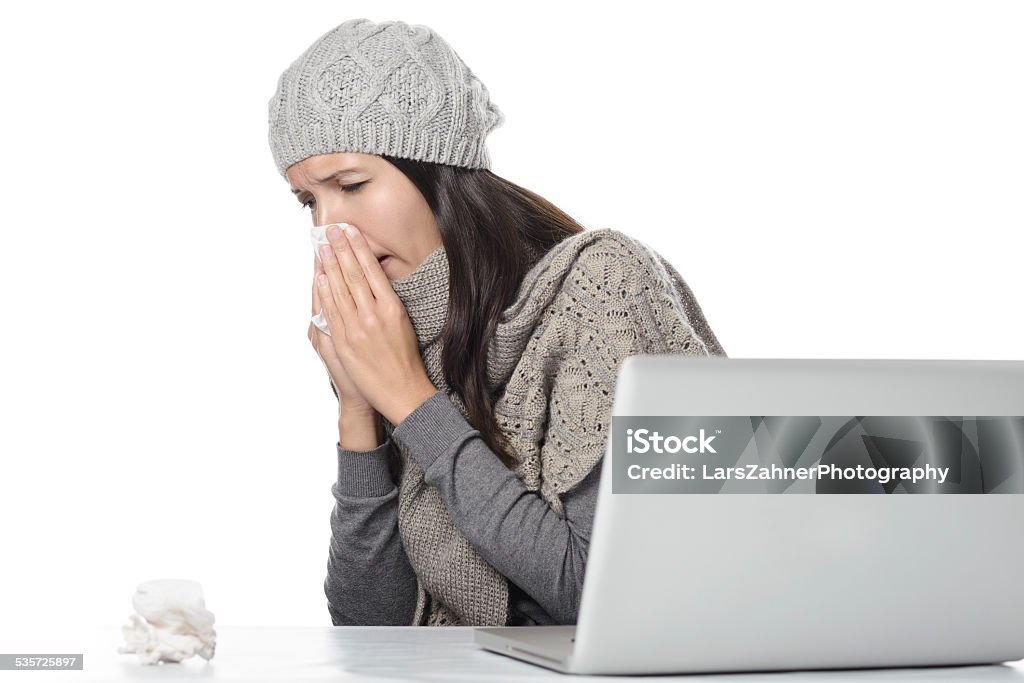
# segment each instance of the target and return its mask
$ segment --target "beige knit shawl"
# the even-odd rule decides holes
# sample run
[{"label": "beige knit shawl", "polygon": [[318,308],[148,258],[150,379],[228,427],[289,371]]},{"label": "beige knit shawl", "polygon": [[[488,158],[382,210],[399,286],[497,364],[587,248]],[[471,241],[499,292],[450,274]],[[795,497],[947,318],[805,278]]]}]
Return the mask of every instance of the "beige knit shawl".
[{"label": "beige knit shawl", "polygon": [[[505,388],[495,407],[496,418],[520,462],[514,471],[530,491],[538,491],[562,519],[564,513],[559,495],[577,485],[604,455],[618,366],[626,356],[643,353],[670,353],[688,355],[726,355],[706,321],[689,287],[671,264],[644,243],[607,227],[569,236],[544,255],[526,275],[513,302],[503,313],[488,352],[488,377],[492,391]],[[418,579],[418,601],[412,625],[506,625],[509,599],[507,580],[477,553],[452,522],[439,490],[424,483],[422,467],[396,442],[394,469],[400,471],[398,525],[404,548]],[[444,247],[438,247],[410,275],[390,282],[413,322],[428,377],[466,417],[466,407],[442,377],[440,335],[448,310],[448,260]],[[383,419],[388,437],[395,427]]]}]

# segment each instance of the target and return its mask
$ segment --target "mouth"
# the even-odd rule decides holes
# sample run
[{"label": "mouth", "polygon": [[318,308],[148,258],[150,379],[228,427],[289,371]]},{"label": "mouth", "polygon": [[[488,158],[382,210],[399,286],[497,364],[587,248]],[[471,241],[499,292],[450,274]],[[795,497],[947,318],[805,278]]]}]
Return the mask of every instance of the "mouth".
[{"label": "mouth", "polygon": [[383,255],[385,256],[378,257],[378,261],[381,266],[383,266],[387,264],[391,258],[390,255]]}]

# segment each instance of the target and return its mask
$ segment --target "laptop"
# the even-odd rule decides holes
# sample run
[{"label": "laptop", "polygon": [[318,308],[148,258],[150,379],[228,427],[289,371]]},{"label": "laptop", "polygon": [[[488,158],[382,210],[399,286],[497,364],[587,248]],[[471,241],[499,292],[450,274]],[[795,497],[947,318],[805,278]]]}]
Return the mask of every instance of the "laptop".
[{"label": "laptop", "polygon": [[637,354],[621,362],[578,617],[576,625],[474,628],[475,645],[567,674],[666,674],[994,664],[1024,658],[1024,361],[844,359],[748,359]]}]

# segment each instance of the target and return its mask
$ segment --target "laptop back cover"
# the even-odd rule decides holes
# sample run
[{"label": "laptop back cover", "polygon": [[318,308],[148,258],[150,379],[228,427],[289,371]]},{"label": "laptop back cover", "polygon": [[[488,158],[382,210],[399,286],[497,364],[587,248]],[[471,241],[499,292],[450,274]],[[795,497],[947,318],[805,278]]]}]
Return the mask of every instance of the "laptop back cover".
[{"label": "laptop back cover", "polygon": [[[603,472],[571,667],[577,673],[654,673],[932,665],[1010,661],[1024,656],[1024,431],[1024,361],[972,361],[689,358],[681,356],[633,356],[620,366],[608,455]],[[651,433],[660,429],[664,438],[656,450]]]}]

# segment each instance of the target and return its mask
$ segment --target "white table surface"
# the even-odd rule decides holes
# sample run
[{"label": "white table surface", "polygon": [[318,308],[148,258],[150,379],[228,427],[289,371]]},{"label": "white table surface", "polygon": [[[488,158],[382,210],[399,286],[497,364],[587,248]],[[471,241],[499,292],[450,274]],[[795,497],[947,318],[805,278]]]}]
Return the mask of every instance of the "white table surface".
[{"label": "white table surface", "polygon": [[[473,681],[630,681],[637,683],[659,680],[726,682],[735,680],[748,682],[796,680],[873,681],[1012,681],[1024,683],[1024,661],[995,666],[845,671],[625,677],[566,675],[478,648],[473,642],[471,627],[266,627],[215,625],[217,640],[216,655],[208,662],[197,656],[178,663],[142,664],[135,654],[118,654],[118,647],[124,644],[120,626],[104,626],[61,633],[42,643],[38,635],[4,638],[0,631],[0,653],[83,653],[83,671],[0,671],[0,681],[110,681],[135,680],[188,681],[205,680],[228,681],[423,681],[450,682]],[[15,625],[3,624],[8,632]]]}]

